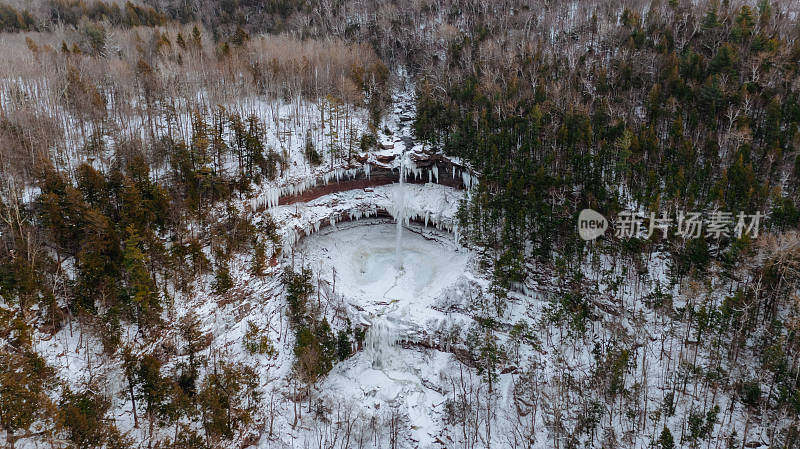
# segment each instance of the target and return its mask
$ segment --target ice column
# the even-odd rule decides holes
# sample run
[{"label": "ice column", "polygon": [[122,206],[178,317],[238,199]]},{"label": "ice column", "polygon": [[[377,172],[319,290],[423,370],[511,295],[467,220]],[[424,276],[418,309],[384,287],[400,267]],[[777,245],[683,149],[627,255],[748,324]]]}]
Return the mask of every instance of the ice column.
[{"label": "ice column", "polygon": [[400,155],[399,174],[399,184],[400,184],[397,195],[395,197],[395,207],[397,211],[396,218],[397,222],[396,239],[396,266],[397,270],[402,270],[402,257],[401,248],[402,232],[405,208],[405,199],[404,176],[405,167],[404,164],[404,158],[405,154],[404,153]]}]

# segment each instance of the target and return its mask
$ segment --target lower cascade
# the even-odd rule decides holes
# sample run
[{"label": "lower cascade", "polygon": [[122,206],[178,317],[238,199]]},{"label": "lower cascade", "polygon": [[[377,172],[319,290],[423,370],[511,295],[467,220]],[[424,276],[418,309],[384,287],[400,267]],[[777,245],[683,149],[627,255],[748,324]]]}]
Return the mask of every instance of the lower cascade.
[{"label": "lower cascade", "polygon": [[391,368],[395,353],[394,349],[398,340],[398,335],[397,328],[393,325],[384,317],[377,317],[373,321],[366,333],[365,340],[365,346],[366,350],[372,357],[372,367],[376,369],[386,369]]}]

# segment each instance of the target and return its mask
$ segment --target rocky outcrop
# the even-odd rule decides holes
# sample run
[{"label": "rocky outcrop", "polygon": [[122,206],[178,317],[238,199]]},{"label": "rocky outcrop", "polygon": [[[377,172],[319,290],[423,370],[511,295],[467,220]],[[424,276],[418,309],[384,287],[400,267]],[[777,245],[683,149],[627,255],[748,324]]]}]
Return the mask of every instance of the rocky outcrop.
[{"label": "rocky outcrop", "polygon": [[[280,187],[268,188],[251,201],[252,210],[259,211],[274,206],[308,202],[325,195],[343,191],[373,187],[399,182],[399,165],[396,154],[380,155],[356,157],[356,162],[350,166],[338,168],[320,177]],[[471,188],[478,180],[474,173],[462,165],[439,154],[426,154],[414,153],[407,156],[410,163],[406,168],[405,182],[417,184],[432,182],[459,189]]]}]

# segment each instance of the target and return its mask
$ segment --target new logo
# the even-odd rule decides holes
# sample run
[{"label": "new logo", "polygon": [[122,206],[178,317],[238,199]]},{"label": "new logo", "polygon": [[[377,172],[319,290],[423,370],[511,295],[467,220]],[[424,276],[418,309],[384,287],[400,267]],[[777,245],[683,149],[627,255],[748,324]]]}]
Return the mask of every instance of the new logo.
[{"label": "new logo", "polygon": [[588,241],[593,240],[602,235],[608,228],[608,220],[600,213],[591,209],[584,209],[579,213],[578,222],[578,233],[582,239]]}]

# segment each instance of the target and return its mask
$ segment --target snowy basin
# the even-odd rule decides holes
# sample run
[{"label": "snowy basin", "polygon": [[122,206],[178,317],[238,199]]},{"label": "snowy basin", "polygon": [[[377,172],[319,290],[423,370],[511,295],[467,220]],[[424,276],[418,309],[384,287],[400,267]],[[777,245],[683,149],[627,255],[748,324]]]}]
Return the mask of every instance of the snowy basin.
[{"label": "snowy basin", "polygon": [[397,226],[389,220],[371,219],[337,224],[336,228],[329,227],[305,239],[298,249],[311,267],[335,287],[336,292],[362,304],[377,303],[386,304],[423,302],[435,298],[442,289],[452,283],[464,272],[468,259],[468,252],[455,246],[451,234],[414,224],[404,227],[398,253],[396,244]]}]

